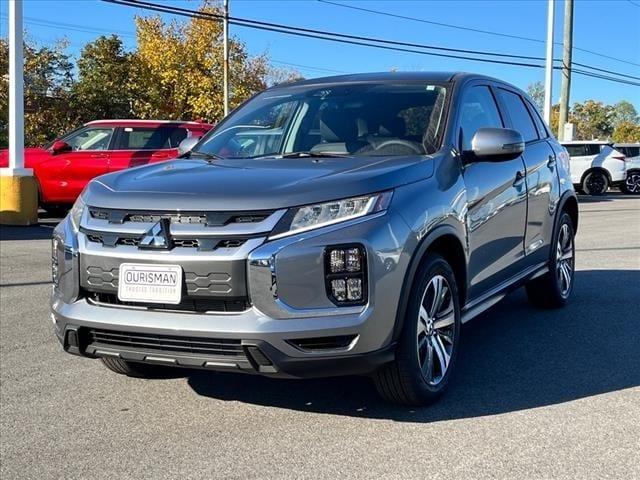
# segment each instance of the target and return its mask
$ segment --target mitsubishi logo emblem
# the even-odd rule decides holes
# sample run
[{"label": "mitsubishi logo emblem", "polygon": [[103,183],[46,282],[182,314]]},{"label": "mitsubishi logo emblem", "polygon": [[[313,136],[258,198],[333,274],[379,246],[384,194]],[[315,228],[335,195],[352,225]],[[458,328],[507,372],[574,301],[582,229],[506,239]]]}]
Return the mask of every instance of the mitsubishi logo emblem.
[{"label": "mitsubishi logo emblem", "polygon": [[167,218],[163,218],[151,227],[144,235],[139,244],[139,249],[171,249],[173,246],[173,242],[170,233],[170,220]]}]

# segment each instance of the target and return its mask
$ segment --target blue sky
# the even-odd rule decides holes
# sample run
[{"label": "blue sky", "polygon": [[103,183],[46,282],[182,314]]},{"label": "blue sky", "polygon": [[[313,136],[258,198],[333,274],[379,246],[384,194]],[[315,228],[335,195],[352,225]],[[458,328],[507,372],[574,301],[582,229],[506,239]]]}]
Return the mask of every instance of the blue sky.
[{"label": "blue sky", "polygon": [[[545,44],[495,36],[387,17],[309,0],[230,0],[231,15],[292,25],[394,40],[466,49],[487,50],[544,57]],[[394,68],[400,70],[458,70],[473,71],[499,77],[524,88],[535,81],[543,80],[544,70],[442,58],[340,44],[314,39],[308,39],[232,26],[231,33],[243,41],[252,54],[268,53],[276,66],[290,64],[307,78],[345,72],[385,71]],[[546,35],[547,0],[439,1],[407,1],[331,0],[360,7],[473,28],[544,40]],[[24,9],[26,28],[31,38],[42,44],[66,37],[70,43],[70,52],[76,54],[83,44],[106,32],[120,34],[129,48],[135,47],[133,17],[137,14],[150,15],[142,10],[90,0],[25,0]],[[575,0],[574,46],[640,64],[640,0]],[[640,88],[574,75],[572,82],[571,103],[591,98],[613,104],[623,99],[630,100],[640,111]],[[621,62],[575,50],[574,61],[640,77],[640,66]],[[556,41],[561,41],[564,2],[559,0],[556,4]],[[0,0],[0,24],[3,36],[7,31],[7,0]],[[200,4],[197,0],[165,0],[166,4],[195,8]],[[558,102],[560,87],[560,73],[554,75],[553,100]],[[561,46],[556,44],[554,57],[562,56]]]}]

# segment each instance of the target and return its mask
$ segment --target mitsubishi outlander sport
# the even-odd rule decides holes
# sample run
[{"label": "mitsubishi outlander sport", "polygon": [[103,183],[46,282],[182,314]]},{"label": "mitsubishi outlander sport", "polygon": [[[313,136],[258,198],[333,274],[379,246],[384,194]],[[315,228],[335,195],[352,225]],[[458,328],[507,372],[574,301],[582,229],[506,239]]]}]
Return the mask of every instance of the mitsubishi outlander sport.
[{"label": "mitsubishi outlander sport", "polygon": [[574,285],[574,236],[578,221],[578,207],[569,172],[569,159],[523,91],[496,79],[464,73],[380,73],[307,80],[273,87],[246,101],[179,159],[103,175],[89,183],[65,220],[54,231],[52,251],[53,273],[52,320],[65,352],[101,360],[112,371],[132,376],[151,376],[168,367],[186,367],[294,378],[356,374],[371,375],[382,397],[397,403],[420,405],[434,401],[450,383],[460,345],[461,325],[495,304],[510,291],[523,285],[533,305],[548,308],[566,305]]}]

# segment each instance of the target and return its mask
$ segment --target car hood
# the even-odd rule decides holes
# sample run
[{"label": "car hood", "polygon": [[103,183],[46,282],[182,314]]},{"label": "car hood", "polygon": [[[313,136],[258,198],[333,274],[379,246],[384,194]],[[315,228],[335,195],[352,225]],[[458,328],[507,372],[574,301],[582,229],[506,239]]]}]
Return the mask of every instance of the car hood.
[{"label": "car hood", "polygon": [[[37,164],[43,161],[47,160],[51,158],[51,154],[47,149],[35,147],[29,147],[24,149],[25,163],[25,168],[31,168]],[[3,168],[8,167],[8,150],[3,148],[0,152],[0,167]]]},{"label": "car hood", "polygon": [[182,159],[127,170],[102,176],[90,183],[85,194],[85,200],[89,205],[106,208],[120,208],[162,210],[220,210],[224,211],[276,209],[320,202],[386,190],[429,177],[433,174],[433,158],[426,156],[397,157],[371,157],[267,159],[229,159],[208,161],[197,159]]}]

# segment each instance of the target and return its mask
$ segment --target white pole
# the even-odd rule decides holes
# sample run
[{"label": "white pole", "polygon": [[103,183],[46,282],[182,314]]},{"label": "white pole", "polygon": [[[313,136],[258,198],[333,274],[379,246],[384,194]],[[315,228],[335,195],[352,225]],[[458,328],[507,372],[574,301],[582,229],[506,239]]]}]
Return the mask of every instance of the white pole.
[{"label": "white pole", "polygon": [[228,0],[224,0],[224,9],[223,32],[223,86],[224,108],[224,115],[227,116],[229,112],[229,61],[228,38],[228,21],[229,7]]},{"label": "white pole", "polygon": [[548,0],[548,10],[546,55],[545,78],[544,103],[544,118],[549,126],[551,123],[552,95],[553,71],[553,57],[554,35],[554,0]]},{"label": "white pole", "polygon": [[23,32],[22,28],[23,6],[22,0],[9,0],[9,120],[9,168],[17,173],[24,169],[24,108],[23,85]]}]

